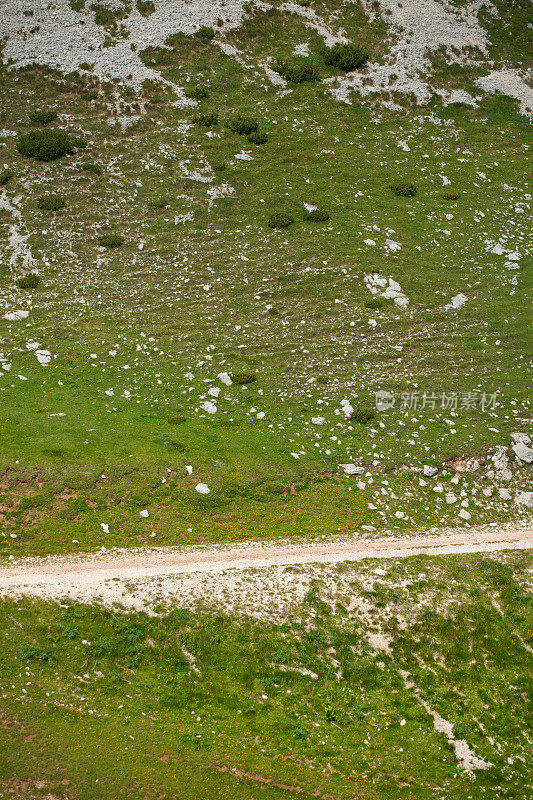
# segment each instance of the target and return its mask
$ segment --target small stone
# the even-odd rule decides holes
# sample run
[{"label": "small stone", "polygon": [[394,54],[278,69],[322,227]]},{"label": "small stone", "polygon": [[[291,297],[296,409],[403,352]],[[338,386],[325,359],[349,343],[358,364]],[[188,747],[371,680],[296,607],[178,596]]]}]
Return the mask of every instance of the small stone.
[{"label": "small stone", "polygon": [[467,510],[462,508],[459,512],[458,515],[461,519],[467,520],[471,519],[471,514]]},{"label": "small stone", "polygon": [[521,443],[527,446],[531,446],[531,438],[526,434],[518,432],[511,433],[511,437],[514,443]]},{"label": "small stone", "polygon": [[209,488],[206,484],[202,483],[198,483],[195,487],[195,488],[198,493],[206,495],[210,493],[210,489]]},{"label": "small stone", "polygon": [[451,504],[453,504],[457,502],[457,497],[454,493],[450,492],[447,492],[445,496],[446,503]]},{"label": "small stone", "polygon": [[353,464],[341,464],[340,467],[344,470],[345,474],[350,475],[360,475],[364,473],[364,468]]},{"label": "small stone", "polygon": [[533,463],[533,448],[529,447],[523,442],[519,441],[518,443],[514,444],[512,448],[515,454],[519,460],[528,463]]},{"label": "small stone", "polygon": [[140,516],[143,518],[148,518],[149,514],[148,510],[141,510],[140,512]]},{"label": "small stone", "polygon": [[500,488],[499,491],[499,496],[502,500],[507,501],[511,500],[511,495],[508,489],[504,488]]},{"label": "small stone", "polygon": [[433,466],[428,465],[424,465],[423,469],[423,473],[425,477],[433,477],[437,475],[438,473],[438,468]]},{"label": "small stone", "polygon": [[533,508],[533,491],[527,492],[521,492],[517,495],[516,499],[516,503],[520,505],[524,505],[528,508]]},{"label": "small stone", "polygon": [[311,421],[312,421],[312,424],[317,425],[323,425],[325,421],[325,418],[323,417],[313,417]]}]

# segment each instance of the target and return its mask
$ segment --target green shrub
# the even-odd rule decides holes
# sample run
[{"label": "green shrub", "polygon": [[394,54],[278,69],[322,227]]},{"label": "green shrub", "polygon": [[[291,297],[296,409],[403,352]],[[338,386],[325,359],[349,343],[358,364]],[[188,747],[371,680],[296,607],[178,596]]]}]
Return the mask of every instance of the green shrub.
[{"label": "green shrub", "polygon": [[247,136],[248,141],[254,144],[259,145],[265,144],[268,140],[268,136],[262,132],[257,131]]},{"label": "green shrub", "polygon": [[391,185],[390,188],[392,192],[398,196],[410,197],[417,195],[417,189],[415,185],[411,183],[407,182],[398,182]]},{"label": "green shrub", "polygon": [[324,47],[322,51],[322,55],[325,61],[329,66],[334,67],[342,71],[347,72],[363,67],[367,62],[369,58],[369,53],[366,48],[350,43],[337,43],[331,47]]},{"label": "green shrub", "polygon": [[198,114],[192,118],[193,123],[208,128],[218,124],[219,122],[219,117],[217,113],[213,112],[208,114]]},{"label": "green shrub", "polygon": [[249,136],[249,135],[258,131],[259,125],[254,119],[244,117],[240,114],[238,114],[228,122],[228,126],[235,134]]},{"label": "green shrub", "polygon": [[80,93],[80,96],[83,100],[88,101],[92,101],[97,99],[98,97],[98,91],[96,90],[85,90]]},{"label": "green shrub", "polygon": [[150,201],[149,205],[153,208],[156,209],[161,209],[167,207],[169,204],[169,200],[166,198],[161,197],[163,198],[156,198]]},{"label": "green shrub", "polygon": [[168,424],[173,425],[183,424],[183,423],[187,421],[187,417],[182,414],[177,413],[169,416],[167,419]]},{"label": "green shrub", "polygon": [[98,175],[102,173],[102,169],[99,164],[93,163],[87,163],[82,165],[82,167],[81,167],[83,171],[92,173]]},{"label": "green shrub", "polygon": [[306,210],[304,214],[304,220],[314,222],[324,222],[330,220],[330,216],[325,211],[318,209],[311,210]]},{"label": "green shrub", "polygon": [[364,424],[376,417],[376,411],[371,408],[361,407],[354,409],[350,416],[350,420],[359,424]]},{"label": "green shrub", "polygon": [[256,373],[252,372],[239,372],[237,373],[230,373],[230,378],[234,384],[243,385],[257,381],[256,380]]},{"label": "green shrub", "polygon": [[39,209],[49,211],[58,211],[66,206],[66,201],[62,197],[54,195],[50,195],[41,197],[37,201],[37,205]]},{"label": "green shrub", "polygon": [[19,656],[22,661],[34,660],[40,663],[47,663],[50,659],[50,654],[43,649],[35,645],[23,645],[19,651]]},{"label": "green shrub", "polygon": [[227,163],[225,161],[221,161],[212,165],[213,170],[216,172],[220,172],[224,171],[227,167]]},{"label": "green shrub", "polygon": [[0,174],[0,186],[5,186],[11,180],[13,176],[13,172],[8,169],[4,169]]},{"label": "green shrub", "polygon": [[125,240],[123,236],[116,234],[106,234],[99,237],[98,242],[100,246],[110,249],[117,248],[124,244]]},{"label": "green shrub", "polygon": [[140,14],[144,17],[148,17],[155,12],[155,6],[152,0],[136,0],[136,7]]},{"label": "green shrub", "polygon": [[316,382],[321,385],[326,385],[330,382],[328,376],[324,375],[320,375],[316,377]]},{"label": "green shrub", "polygon": [[59,130],[44,130],[31,131],[30,133],[20,136],[17,145],[18,152],[23,156],[45,162],[56,160],[66,155],[72,154],[75,146],[69,135],[65,131]]},{"label": "green shrub", "polygon": [[36,273],[30,273],[17,280],[17,284],[20,289],[26,290],[35,289],[41,283],[41,279]]},{"label": "green shrub", "polygon": [[274,70],[289,82],[298,83],[308,82],[320,80],[320,75],[317,66],[309,58],[304,57],[297,59],[293,59],[289,61],[280,59],[277,60],[274,65]]},{"label": "green shrub", "polygon": [[442,198],[447,201],[454,201],[460,198],[462,193],[459,191],[449,191],[451,192],[446,192],[442,194]]},{"label": "green shrub", "polygon": [[191,87],[185,90],[185,96],[190,99],[197,100],[204,99],[208,97],[208,93],[204,86],[196,86],[195,87]]},{"label": "green shrub", "polygon": [[294,218],[289,214],[281,212],[274,212],[270,217],[268,221],[268,227],[275,229],[280,229],[289,227],[294,222]]},{"label": "green shrub", "polygon": [[39,110],[29,115],[29,118],[32,123],[39,125],[44,125],[48,124],[57,118],[57,112],[50,110]]},{"label": "green shrub", "polygon": [[72,141],[73,146],[78,149],[84,149],[88,146],[88,142],[84,139],[80,137],[73,137],[71,141]]},{"label": "green shrub", "polygon": [[215,32],[213,28],[209,26],[201,26],[196,32],[195,30],[194,36],[205,41],[209,41],[213,39],[215,35]]}]

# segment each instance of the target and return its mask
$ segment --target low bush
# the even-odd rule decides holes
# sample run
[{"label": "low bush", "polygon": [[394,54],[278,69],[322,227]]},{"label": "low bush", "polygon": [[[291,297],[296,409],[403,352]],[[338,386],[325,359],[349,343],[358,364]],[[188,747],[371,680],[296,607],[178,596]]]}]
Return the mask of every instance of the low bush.
[{"label": "low bush", "polygon": [[314,222],[324,222],[330,220],[330,217],[328,213],[322,210],[318,209],[314,209],[312,210],[306,210],[304,214],[304,220]]},{"label": "low bush", "polygon": [[125,240],[123,236],[116,234],[106,234],[99,237],[98,242],[100,246],[110,249],[117,248],[124,244]]},{"label": "low bush", "polygon": [[73,153],[75,146],[71,138],[65,131],[59,130],[50,130],[49,129],[32,131],[27,134],[20,136],[17,145],[18,152],[22,155],[28,158],[32,158],[44,162],[49,162]]},{"label": "low bush", "polygon": [[50,654],[38,646],[29,644],[21,647],[19,651],[19,656],[21,660],[26,661],[33,660],[43,664],[50,660]]},{"label": "low bush", "polygon": [[248,141],[254,144],[259,145],[265,144],[268,140],[268,136],[262,132],[257,131],[247,136]]},{"label": "low bush", "polygon": [[225,170],[227,168],[227,164],[225,161],[221,161],[212,165],[213,171],[217,172],[221,172]]},{"label": "low bush", "polygon": [[0,174],[0,186],[5,186],[11,180],[13,176],[13,172],[8,169],[4,169]]},{"label": "low bush", "polygon": [[228,122],[228,126],[235,134],[248,136],[258,131],[259,125],[254,119],[245,117],[240,114],[238,114]]},{"label": "low bush", "polygon": [[268,221],[268,227],[275,229],[280,229],[287,228],[294,223],[294,218],[289,214],[281,212],[274,212],[270,217]]},{"label": "low bush", "polygon": [[17,284],[20,289],[24,290],[28,290],[35,289],[41,283],[41,279],[36,273],[30,273],[17,280]]},{"label": "low bush", "polygon": [[84,90],[80,93],[80,97],[84,100],[89,102],[97,99],[98,97],[98,91],[96,90]]},{"label": "low bush", "polygon": [[411,183],[407,182],[398,182],[390,186],[391,191],[398,196],[410,197],[417,195],[417,189],[415,185]]},{"label": "low bush", "polygon": [[39,209],[49,211],[58,211],[66,206],[66,201],[62,197],[54,195],[50,195],[41,197],[37,201],[37,205]]},{"label": "low bush", "polygon": [[460,198],[462,193],[459,191],[449,191],[451,192],[446,192],[442,194],[442,198],[447,201],[454,201]]},{"label": "low bush", "polygon": [[29,115],[29,120],[34,124],[40,125],[44,125],[48,124],[57,118],[57,112],[50,110],[39,110]]},{"label": "low bush", "polygon": [[388,302],[384,299],[380,298],[372,298],[365,301],[364,304],[365,308],[373,310],[378,310],[384,307]]},{"label": "low bush", "polygon": [[140,14],[144,17],[148,17],[156,11],[155,6],[153,0],[136,0],[136,7]]},{"label": "low bush", "polygon": [[88,142],[84,139],[80,137],[73,137],[71,141],[72,141],[73,146],[78,149],[84,149],[88,146]]},{"label": "low bush", "polygon": [[156,198],[150,201],[149,204],[152,208],[157,209],[161,209],[169,206],[169,200],[166,198],[162,197],[160,198]]},{"label": "low bush", "polygon": [[303,57],[298,59],[293,59],[289,61],[281,59],[277,60],[274,65],[274,70],[286,80],[290,82],[297,83],[310,82],[320,80],[320,75],[316,64],[308,58]]},{"label": "low bush", "polygon": [[369,58],[369,52],[366,48],[350,43],[337,43],[331,47],[323,47],[322,54],[324,60],[328,66],[334,67],[342,71],[347,72],[363,67],[367,62]]},{"label": "low bush", "polygon": [[230,373],[230,378],[234,384],[243,385],[257,381],[256,380],[256,373],[252,372],[239,372],[237,373]]},{"label": "low bush", "polygon": [[197,100],[204,99],[208,97],[208,93],[204,86],[196,86],[195,87],[191,87],[185,90],[185,96],[190,99]]},{"label": "low bush", "polygon": [[200,39],[205,41],[209,41],[213,39],[215,35],[215,31],[214,31],[213,27],[207,26],[201,26],[196,32],[195,30],[194,36]]},{"label": "low bush", "polygon": [[88,164],[83,164],[82,167],[81,167],[83,171],[92,173],[98,175],[102,173],[102,169],[98,164],[94,163],[86,163]]},{"label": "low bush", "polygon": [[375,418],[377,412],[371,408],[361,407],[353,410],[350,416],[350,420],[359,424],[364,424]]},{"label": "low bush", "polygon": [[194,124],[202,126],[208,128],[218,124],[219,122],[219,117],[217,113],[213,112],[208,114],[199,114],[193,117],[192,120]]}]

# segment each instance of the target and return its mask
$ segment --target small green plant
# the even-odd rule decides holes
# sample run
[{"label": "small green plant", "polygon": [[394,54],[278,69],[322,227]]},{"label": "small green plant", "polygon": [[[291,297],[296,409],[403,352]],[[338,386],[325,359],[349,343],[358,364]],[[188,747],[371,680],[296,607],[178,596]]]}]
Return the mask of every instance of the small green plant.
[{"label": "small green plant", "polygon": [[71,138],[65,131],[59,130],[50,130],[49,129],[32,131],[27,134],[20,136],[17,145],[18,152],[25,157],[44,162],[49,162],[73,153],[75,146]]},{"label": "small green plant", "polygon": [[451,192],[446,192],[442,194],[442,198],[447,201],[454,201],[460,198],[462,193],[459,191],[449,191]]},{"label": "small green plant", "polygon": [[89,102],[92,101],[96,100],[98,97],[98,91],[96,90],[85,90],[80,93],[80,97],[84,100]]},{"label": "small green plant", "polygon": [[251,118],[246,118],[239,113],[228,122],[228,127],[235,133],[239,135],[247,136],[258,131],[259,126],[258,122]]},{"label": "small green plant", "polygon": [[415,196],[417,194],[417,190],[416,186],[412,183],[408,182],[398,182],[389,186],[391,191],[398,196],[409,197]]},{"label": "small green plant", "polygon": [[221,172],[225,171],[227,167],[227,163],[225,161],[221,161],[212,165],[213,170],[216,172]]},{"label": "small green plant", "polygon": [[215,31],[214,31],[213,27],[207,26],[201,26],[194,34],[194,36],[204,41],[209,41],[213,39],[215,35]]},{"label": "small green plant", "polygon": [[330,217],[328,213],[322,210],[318,209],[314,209],[312,210],[306,210],[304,214],[304,220],[314,222],[324,222],[330,220]]},{"label": "small green plant", "polygon": [[47,211],[57,211],[65,207],[66,203],[65,199],[59,196],[55,195],[49,195],[41,197],[37,200],[37,205],[39,209]]},{"label": "small green plant", "polygon": [[281,212],[274,212],[270,217],[268,221],[268,227],[275,229],[279,229],[288,228],[295,221],[293,217],[289,214]]},{"label": "small green plant", "polygon": [[268,136],[264,133],[257,130],[256,132],[249,134],[247,138],[249,142],[254,144],[259,145],[265,144],[268,140]]},{"label": "small green plant", "polygon": [[384,299],[376,298],[372,298],[364,302],[364,307],[371,310],[378,310],[382,308],[386,305],[386,301]]},{"label": "small green plant", "polygon": [[99,237],[98,242],[100,246],[105,248],[112,249],[117,248],[123,245],[125,241],[124,237],[118,234],[106,234]]},{"label": "small green plant", "polygon": [[157,209],[161,209],[169,206],[169,199],[162,197],[159,198],[155,198],[151,200],[149,204],[152,208]]},{"label": "small green plant", "polygon": [[81,167],[83,171],[98,175],[102,174],[102,169],[98,164],[94,163],[87,163],[82,165],[82,167]]},{"label": "small green plant", "polygon": [[152,0],[136,0],[136,7],[140,14],[144,17],[148,17],[155,12],[155,6]]},{"label": "small green plant", "polygon": [[40,125],[44,125],[48,124],[57,118],[57,112],[50,110],[39,110],[29,115],[30,121],[34,124]]},{"label": "small green plant", "polygon": [[201,86],[194,86],[196,87],[191,87],[185,90],[185,96],[190,99],[197,100],[197,101],[208,97],[208,92],[205,87]]},{"label": "small green plant", "polygon": [[19,651],[19,656],[21,660],[26,661],[33,660],[42,663],[47,663],[50,659],[50,654],[43,649],[35,645],[23,645]]},{"label": "small green plant", "polygon": [[88,146],[88,142],[84,139],[80,137],[73,137],[72,139],[72,143],[75,148],[80,149],[84,149]]},{"label": "small green plant", "polygon": [[324,47],[322,51],[322,55],[327,65],[338,69],[342,71],[347,72],[363,67],[367,62],[369,58],[369,51],[364,47],[356,45],[352,43],[337,43],[330,47]]},{"label": "small green plant", "polygon": [[308,58],[304,57],[296,59],[289,60],[278,59],[274,65],[274,70],[289,82],[297,83],[310,82],[320,80],[320,75],[316,64]]},{"label": "small green plant", "polygon": [[326,385],[330,382],[328,376],[324,375],[321,375],[317,376],[316,381],[319,385]]},{"label": "small green plant", "polygon": [[8,183],[13,177],[13,172],[8,169],[4,169],[0,174],[0,186],[4,186],[8,184]]},{"label": "small green plant", "polygon": [[256,381],[256,373],[252,372],[239,372],[237,373],[230,373],[230,378],[234,384],[241,385],[245,385]]},{"label": "small green plant", "polygon": [[361,407],[353,410],[350,416],[350,420],[359,424],[364,424],[374,419],[376,415],[376,411],[371,408]]},{"label": "small green plant", "polygon": [[208,114],[198,114],[192,118],[192,122],[197,125],[208,128],[215,126],[219,123],[219,117],[217,113],[213,112]]},{"label": "small green plant", "polygon": [[41,282],[41,278],[37,274],[33,273],[30,273],[17,280],[17,284],[20,289],[25,290],[29,290],[37,288]]}]

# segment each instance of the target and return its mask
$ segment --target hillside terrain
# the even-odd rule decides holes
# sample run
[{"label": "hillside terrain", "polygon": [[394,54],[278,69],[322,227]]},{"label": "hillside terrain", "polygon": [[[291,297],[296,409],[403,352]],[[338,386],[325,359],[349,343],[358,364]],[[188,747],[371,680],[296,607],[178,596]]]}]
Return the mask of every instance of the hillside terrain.
[{"label": "hillside terrain", "polygon": [[[450,530],[525,530],[533,508],[531,423],[533,15],[529,0],[271,0],[0,0],[0,571],[43,557],[74,558],[118,548],[251,546],[260,539],[299,545],[353,536],[372,541]],[[531,566],[528,551],[418,556],[400,561],[259,567],[207,584],[198,597],[186,581],[169,595],[156,577],[141,605],[127,580],[108,596],[15,598],[0,588],[0,797],[62,800],[320,797],[335,800],[390,798],[523,798],[531,792],[531,733],[527,729],[531,666]]]}]

